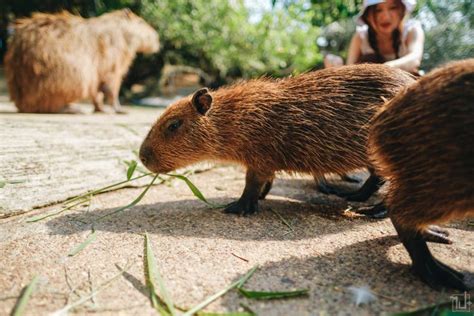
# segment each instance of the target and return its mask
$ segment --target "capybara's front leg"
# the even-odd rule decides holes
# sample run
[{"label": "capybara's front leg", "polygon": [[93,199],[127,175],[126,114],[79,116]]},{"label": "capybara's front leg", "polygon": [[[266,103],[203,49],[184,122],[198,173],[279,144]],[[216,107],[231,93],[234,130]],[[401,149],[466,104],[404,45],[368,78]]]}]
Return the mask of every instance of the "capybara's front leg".
[{"label": "capybara's front leg", "polygon": [[272,180],[273,176],[271,175],[263,175],[259,173],[254,170],[249,168],[246,174],[246,182],[245,187],[243,193],[240,198],[236,201],[228,204],[224,210],[225,213],[231,213],[245,215],[249,215],[258,212],[258,200],[261,193],[265,191],[266,187],[264,187],[268,182]]},{"label": "capybara's front leg", "polygon": [[433,257],[426,243],[426,231],[417,231],[404,228],[397,224],[397,222],[392,219],[392,221],[398,233],[400,239],[407,250],[412,260],[412,266],[414,273],[420,277],[424,282],[433,288],[437,289],[446,288],[452,288],[464,291],[469,289],[464,280],[464,275],[439,261]]}]

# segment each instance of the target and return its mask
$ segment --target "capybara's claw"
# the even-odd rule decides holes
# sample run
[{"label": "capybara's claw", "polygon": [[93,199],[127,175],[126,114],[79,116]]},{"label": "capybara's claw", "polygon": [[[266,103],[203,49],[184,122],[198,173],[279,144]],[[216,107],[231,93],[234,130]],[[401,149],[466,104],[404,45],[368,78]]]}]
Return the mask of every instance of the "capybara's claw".
[{"label": "capybara's claw", "polygon": [[436,226],[429,226],[427,229],[422,232],[421,233],[422,237],[425,241],[430,242],[445,244],[452,244],[453,242],[448,238],[449,234],[450,233]]},{"label": "capybara's claw", "polygon": [[356,210],[356,213],[363,215],[370,218],[377,219],[383,219],[388,217],[388,211],[384,203],[382,202],[371,206],[361,207]]},{"label": "capybara's claw", "polygon": [[422,264],[413,266],[414,272],[425,282],[430,286],[435,289],[439,290],[443,288],[452,288],[464,291],[470,290],[464,280],[464,275],[461,273],[449,267],[435,259],[431,257],[431,260],[428,260]]},{"label": "capybara's claw", "polygon": [[225,213],[229,213],[242,215],[247,216],[258,212],[258,201],[255,202],[238,200],[227,205],[225,209],[224,210]]}]

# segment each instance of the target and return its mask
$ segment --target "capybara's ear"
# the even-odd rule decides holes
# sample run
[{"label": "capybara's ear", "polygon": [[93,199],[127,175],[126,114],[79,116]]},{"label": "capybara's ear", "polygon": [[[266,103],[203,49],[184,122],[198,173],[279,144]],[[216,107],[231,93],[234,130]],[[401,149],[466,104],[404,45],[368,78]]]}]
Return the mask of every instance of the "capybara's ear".
[{"label": "capybara's ear", "polygon": [[209,93],[209,90],[206,88],[202,88],[194,93],[193,97],[191,102],[192,104],[200,114],[205,115],[208,110],[210,109],[212,102],[212,97]]}]

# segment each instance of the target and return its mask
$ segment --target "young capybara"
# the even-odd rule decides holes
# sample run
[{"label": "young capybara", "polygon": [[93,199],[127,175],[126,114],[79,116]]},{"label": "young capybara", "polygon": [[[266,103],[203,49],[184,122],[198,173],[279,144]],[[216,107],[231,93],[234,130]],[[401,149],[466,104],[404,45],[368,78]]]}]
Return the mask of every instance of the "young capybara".
[{"label": "young capybara", "polygon": [[105,14],[99,17],[87,19],[64,12],[59,14],[35,14],[30,18],[17,20],[14,33],[9,43],[8,50],[5,56],[5,66],[10,96],[20,112],[50,113],[63,111],[68,103],[86,98],[91,98],[96,111],[103,111],[103,100],[106,96],[116,112],[122,112],[118,97],[121,82],[137,52],[151,53],[159,50],[159,40],[157,32],[142,19],[127,9]]},{"label": "young capybara", "polygon": [[369,165],[366,147],[368,132],[368,122],[384,102],[383,98],[391,98],[400,90],[414,81],[412,76],[400,70],[381,65],[371,65],[367,64],[325,69],[279,80],[264,78],[243,82],[211,92],[204,88],[170,106],[153,126],[141,146],[140,157],[145,166],[153,172],[163,173],[204,160],[214,160],[238,163],[247,168],[245,189],[239,200],[227,206],[224,212],[250,214],[258,211],[258,199],[261,191],[267,191],[276,171],[286,171],[292,173],[309,173],[320,177],[326,173],[343,173]]},{"label": "young capybara", "polygon": [[444,222],[451,219],[474,216],[474,58],[464,61],[454,62],[431,72],[387,103],[381,112],[376,115],[370,128],[369,143],[370,155],[378,172],[390,181],[388,194],[385,201],[388,208],[388,212],[402,242],[410,255],[415,273],[425,282],[434,288],[449,287],[463,290],[467,288],[463,280],[463,275],[435,259],[431,254],[425,241],[449,241],[446,237],[446,233],[430,225]]}]

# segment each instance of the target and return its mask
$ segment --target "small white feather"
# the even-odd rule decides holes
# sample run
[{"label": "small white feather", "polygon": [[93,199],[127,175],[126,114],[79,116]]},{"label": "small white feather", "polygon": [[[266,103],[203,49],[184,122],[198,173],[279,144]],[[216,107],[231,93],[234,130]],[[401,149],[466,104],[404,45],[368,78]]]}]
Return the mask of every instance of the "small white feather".
[{"label": "small white feather", "polygon": [[376,300],[377,298],[372,292],[368,286],[362,286],[358,287],[354,286],[351,286],[347,289],[351,292],[353,296],[353,302],[358,306],[361,304],[367,304],[371,302]]}]

